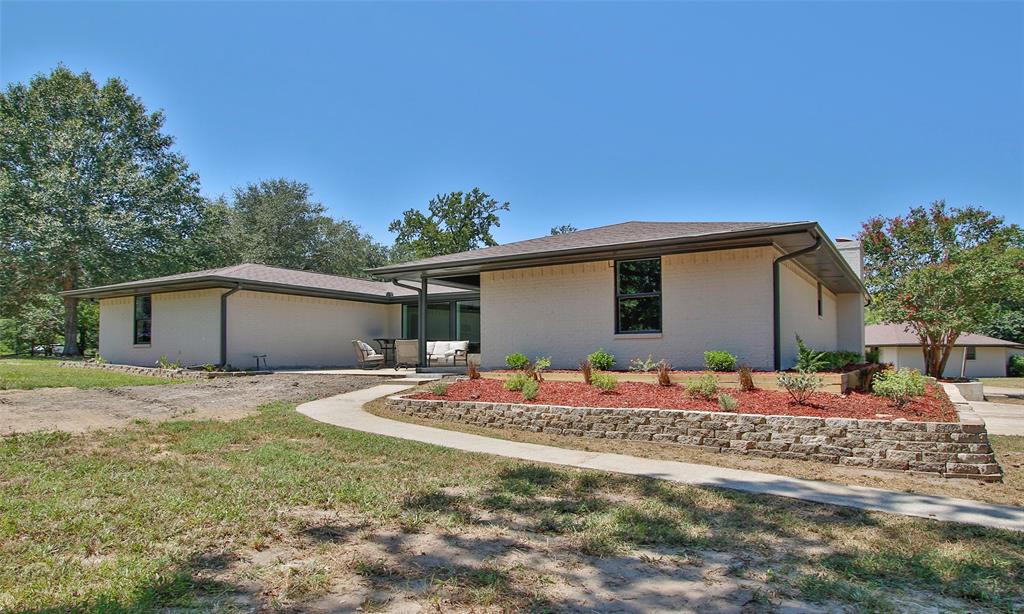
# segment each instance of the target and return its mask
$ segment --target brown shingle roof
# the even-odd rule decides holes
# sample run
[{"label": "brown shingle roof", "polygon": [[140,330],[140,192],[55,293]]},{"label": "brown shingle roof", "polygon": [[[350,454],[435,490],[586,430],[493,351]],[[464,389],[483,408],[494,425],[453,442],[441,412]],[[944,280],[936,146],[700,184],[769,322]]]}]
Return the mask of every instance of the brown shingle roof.
[{"label": "brown shingle roof", "polygon": [[[919,346],[919,341],[915,334],[906,330],[902,324],[873,324],[865,326],[865,346]],[[972,333],[963,333],[956,341],[956,346],[997,346],[1012,347],[1021,345],[1014,342]]]},{"label": "brown shingle roof", "polygon": [[653,222],[631,221],[558,235],[547,236],[452,254],[437,256],[370,270],[377,275],[391,271],[425,268],[437,265],[472,263],[476,261],[519,256],[554,254],[567,251],[605,248],[615,246],[681,239],[685,239],[794,225],[805,225],[813,222]]},{"label": "brown shingle roof", "polygon": [[[197,271],[71,291],[68,295],[84,297],[137,292],[149,287],[171,287],[205,282],[212,286],[216,284],[224,285],[238,282],[272,286],[285,290],[289,289],[315,291],[326,294],[357,295],[379,298],[416,296],[416,291],[386,282],[363,279],[249,263]],[[458,293],[467,291],[452,287],[431,283],[427,293]]]}]

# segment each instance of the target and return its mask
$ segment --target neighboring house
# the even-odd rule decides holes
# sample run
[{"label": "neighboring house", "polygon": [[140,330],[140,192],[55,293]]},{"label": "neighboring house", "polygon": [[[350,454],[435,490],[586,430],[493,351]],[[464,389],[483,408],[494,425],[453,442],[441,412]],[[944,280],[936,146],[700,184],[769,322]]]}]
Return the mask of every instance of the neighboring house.
[{"label": "neighboring house", "polygon": [[[382,279],[445,284],[475,289],[480,296],[482,367],[502,367],[505,355],[519,351],[531,357],[550,356],[555,367],[574,368],[586,355],[601,347],[614,354],[624,369],[633,357],[665,358],[676,368],[702,368],[704,350],[727,350],[755,369],[789,368],[795,363],[797,333],[814,349],[862,351],[864,344],[863,309],[868,296],[861,280],[862,255],[859,242],[841,241],[834,245],[816,222],[767,223],[629,222],[381,267],[369,272]],[[429,300],[421,293],[420,306]]]},{"label": "neighboring house", "polygon": [[[184,365],[225,364],[244,368],[255,367],[254,355],[265,355],[270,367],[303,366],[341,366],[354,364],[353,338],[373,343],[373,338],[415,336],[417,290],[389,283],[252,264],[240,265],[67,292],[63,294],[100,301],[99,354],[112,363],[152,366],[162,356]],[[431,284],[430,328],[428,336],[446,339],[453,335],[479,344],[479,295],[463,289]]]},{"label": "neighboring house", "polygon": [[[958,338],[943,373],[944,377],[1006,377],[1009,355],[1024,353],[1024,345],[983,335],[964,333]],[[924,372],[924,359],[921,344],[916,335],[898,324],[874,324],[865,327],[865,343],[868,350],[879,350],[880,362],[893,364],[896,368],[912,368]]]}]

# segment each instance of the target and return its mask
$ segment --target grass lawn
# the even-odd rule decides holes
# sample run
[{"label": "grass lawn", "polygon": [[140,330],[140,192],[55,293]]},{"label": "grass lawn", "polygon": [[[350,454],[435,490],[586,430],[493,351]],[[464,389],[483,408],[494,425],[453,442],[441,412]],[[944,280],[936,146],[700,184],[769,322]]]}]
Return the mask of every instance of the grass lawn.
[{"label": "grass lawn", "polygon": [[98,388],[145,385],[158,385],[178,383],[186,380],[178,380],[130,374],[98,369],[61,368],[58,359],[27,359],[0,359],[0,390],[29,389],[52,387]]},{"label": "grass lawn", "polygon": [[[614,475],[529,464],[360,433],[315,423],[281,403],[262,407],[258,415],[230,422],[177,421],[85,435],[39,434],[0,438],[0,612],[68,611],[124,612],[168,608],[227,611],[283,608],[375,611],[409,601],[436,611],[555,611],[578,606],[566,596],[583,584],[611,597],[641,593],[618,606],[634,612],[673,589],[675,579],[691,593],[715,593],[710,610],[735,605],[761,611],[795,600],[865,611],[951,610],[1012,611],[1024,605],[1024,535]],[[584,610],[609,608],[606,600]]]},{"label": "grass lawn", "polygon": [[987,385],[1011,388],[1017,388],[1024,389],[1024,377],[991,377],[987,378],[978,378]]}]

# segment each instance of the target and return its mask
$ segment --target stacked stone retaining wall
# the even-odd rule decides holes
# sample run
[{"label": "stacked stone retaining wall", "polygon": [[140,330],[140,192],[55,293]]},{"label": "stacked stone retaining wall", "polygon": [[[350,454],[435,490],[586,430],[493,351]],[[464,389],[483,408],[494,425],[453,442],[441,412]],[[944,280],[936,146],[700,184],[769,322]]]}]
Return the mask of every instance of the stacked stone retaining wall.
[{"label": "stacked stone retaining wall", "polygon": [[964,403],[951,396],[959,417],[959,422],[921,422],[901,420],[871,420],[652,409],[588,408],[539,405],[416,399],[400,396],[388,397],[387,406],[393,411],[417,418],[455,422],[492,428],[513,429],[557,435],[690,446],[710,451],[773,458],[807,460],[849,466],[998,481],[1003,477],[990,447],[984,422]]},{"label": "stacked stone retaining wall", "polygon": [[250,372],[209,372],[200,370],[178,369],[164,369],[130,365],[77,361],[62,361],[59,366],[67,368],[85,368],[115,371],[135,375],[141,375],[173,379],[203,380],[212,378],[250,375]]}]

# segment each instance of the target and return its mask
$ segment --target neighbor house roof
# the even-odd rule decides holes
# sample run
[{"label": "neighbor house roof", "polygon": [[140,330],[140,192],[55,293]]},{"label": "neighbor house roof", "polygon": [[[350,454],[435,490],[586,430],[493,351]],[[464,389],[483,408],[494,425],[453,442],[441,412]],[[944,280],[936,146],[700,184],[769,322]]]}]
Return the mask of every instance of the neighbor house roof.
[{"label": "neighbor house roof", "polygon": [[782,222],[655,222],[631,221],[606,226],[433,257],[370,269],[371,274],[384,278],[415,279],[421,275],[433,278],[464,281],[460,276],[477,274],[482,271],[617,258],[640,257],[644,254],[668,253],[691,250],[776,244],[789,253],[813,243],[813,236],[825,237],[823,249],[802,259],[801,263],[813,269],[837,291],[864,291],[863,284],[815,221]]},{"label": "neighbor house roof", "polygon": [[[909,331],[901,324],[873,324],[865,326],[865,346],[919,346],[920,342],[915,334]],[[986,346],[1019,347],[1022,345],[1014,342],[972,333],[965,333],[960,335],[955,344],[957,346]]]},{"label": "neighbor house roof", "polygon": [[[283,268],[251,263],[191,272],[63,292],[65,296],[85,298],[100,298],[159,292],[221,287],[232,288],[240,285],[244,289],[268,291],[292,294],[381,302],[394,302],[417,297],[417,290],[385,282]],[[431,295],[456,295],[469,293],[469,291],[439,284],[430,284],[427,291]]]}]

